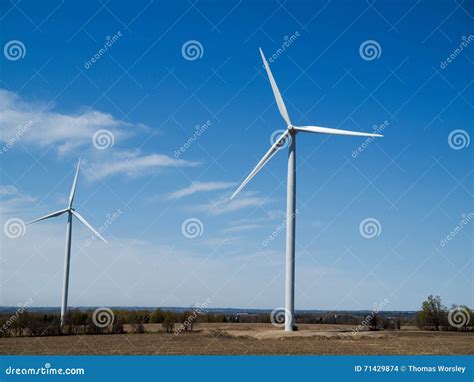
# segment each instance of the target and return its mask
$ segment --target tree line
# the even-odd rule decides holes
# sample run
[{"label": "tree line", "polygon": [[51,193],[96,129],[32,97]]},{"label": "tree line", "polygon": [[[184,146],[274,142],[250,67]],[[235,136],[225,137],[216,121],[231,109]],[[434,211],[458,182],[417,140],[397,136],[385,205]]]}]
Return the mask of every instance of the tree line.
[{"label": "tree line", "polygon": [[[21,336],[39,336],[89,334],[119,334],[125,332],[124,325],[128,325],[127,332],[144,333],[146,324],[161,324],[162,331],[177,334],[193,331],[195,325],[199,323],[271,323],[271,318],[269,313],[239,313],[241,314],[190,310],[181,312],[169,311],[158,308],[152,311],[148,310],[128,310],[118,309],[114,310],[110,321],[105,325],[98,324],[94,319],[94,310],[85,311],[77,309],[68,311],[66,319],[66,325],[60,326],[60,315],[55,313],[40,313],[27,310],[18,311],[13,315],[4,313],[0,314],[0,337]],[[353,325],[356,331],[363,330],[400,330],[402,326],[415,325],[424,330],[450,330],[473,331],[473,312],[466,306],[454,306],[449,310],[443,306],[440,296],[429,296],[422,304],[421,309],[414,314],[409,312],[404,313],[388,312],[326,312],[322,313],[306,312],[296,313],[295,321],[299,324],[312,324]]]}]

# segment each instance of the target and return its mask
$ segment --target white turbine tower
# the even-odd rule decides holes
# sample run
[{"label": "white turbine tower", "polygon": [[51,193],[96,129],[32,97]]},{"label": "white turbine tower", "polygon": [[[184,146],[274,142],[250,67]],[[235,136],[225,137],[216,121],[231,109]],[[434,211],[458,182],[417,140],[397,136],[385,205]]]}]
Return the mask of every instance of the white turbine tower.
[{"label": "white turbine tower", "polygon": [[261,48],[260,52],[280,113],[288,126],[285,132],[279,137],[237,189],[231,197],[232,200],[245,186],[264,166],[276,153],[284,143],[286,139],[290,139],[289,146],[287,182],[287,189],[286,252],[285,310],[285,331],[294,331],[294,296],[295,252],[296,188],[296,135],[300,132],[354,136],[381,137],[383,135],[376,134],[343,130],[317,126],[298,126],[292,125],[286,108],[281,95]]},{"label": "white turbine tower", "polygon": [[64,265],[64,272],[63,287],[61,311],[61,326],[65,325],[65,317],[67,312],[68,292],[71,248],[72,224],[72,217],[74,216],[100,239],[107,243],[107,241],[72,207],[75,194],[81,159],[79,159],[73,183],[69,196],[68,207],[31,221],[25,224],[31,224],[40,221],[59,216],[66,213],[68,214],[66,233],[65,260]]}]

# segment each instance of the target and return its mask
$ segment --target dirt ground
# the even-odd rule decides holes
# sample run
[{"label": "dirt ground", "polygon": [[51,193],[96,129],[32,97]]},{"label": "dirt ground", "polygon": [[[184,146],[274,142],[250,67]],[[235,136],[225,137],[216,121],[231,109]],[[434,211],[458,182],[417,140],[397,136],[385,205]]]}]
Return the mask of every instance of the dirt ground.
[{"label": "dirt ground", "polygon": [[51,355],[56,354],[150,354],[248,354],[318,354],[391,355],[404,354],[440,354],[447,355],[474,354],[474,333],[417,331],[412,328],[404,328],[400,331],[360,332],[354,335],[351,326],[337,325],[300,325],[298,332],[288,333],[269,324],[232,324],[202,324],[196,325],[193,332],[175,334],[161,332],[161,325],[153,324],[145,325],[146,334],[88,335],[42,337],[0,338],[0,354],[22,354],[26,355],[39,354]]}]

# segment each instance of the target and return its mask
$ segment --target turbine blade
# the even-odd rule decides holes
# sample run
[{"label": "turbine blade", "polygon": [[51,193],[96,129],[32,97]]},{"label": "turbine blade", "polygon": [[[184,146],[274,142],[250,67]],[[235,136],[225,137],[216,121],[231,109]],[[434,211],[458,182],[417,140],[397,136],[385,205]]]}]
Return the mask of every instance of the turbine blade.
[{"label": "turbine blade", "polygon": [[107,244],[107,242],[100,234],[100,233],[93,228],[77,211],[73,210],[72,209],[72,214],[83,224],[90,230],[98,237]]},{"label": "turbine blade", "polygon": [[71,208],[72,204],[74,199],[77,182],[79,171],[81,160],[81,158],[79,158],[77,166],[75,175],[70,193],[69,198],[69,203],[68,208]]},{"label": "turbine blade", "polygon": [[267,74],[269,78],[274,95],[280,112],[285,121],[286,121],[287,125],[291,125],[290,119],[285,105],[280,92],[271,71],[268,62],[267,62],[265,57],[261,48],[259,48],[260,52]]},{"label": "turbine blade", "polygon": [[26,225],[27,225],[44,220],[54,217],[60,216],[61,215],[68,211],[67,209],[63,209],[49,214],[31,221],[27,222]]},{"label": "turbine blade", "polygon": [[372,133],[358,132],[331,128],[316,126],[297,126],[294,128],[298,131],[309,132],[313,133],[326,134],[338,135],[355,136],[379,137],[383,137],[383,135]]},{"label": "turbine blade", "polygon": [[289,130],[286,130],[276,141],[266,153],[251,172],[238,188],[233,194],[230,199],[233,199],[245,186],[264,166],[279,150],[278,146],[282,140],[286,139],[289,133]]}]

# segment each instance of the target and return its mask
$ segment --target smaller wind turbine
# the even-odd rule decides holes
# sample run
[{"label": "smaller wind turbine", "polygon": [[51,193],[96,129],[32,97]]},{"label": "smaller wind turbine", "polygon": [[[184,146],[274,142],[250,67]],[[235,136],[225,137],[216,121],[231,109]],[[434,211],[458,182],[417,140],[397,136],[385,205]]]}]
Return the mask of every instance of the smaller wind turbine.
[{"label": "smaller wind turbine", "polygon": [[60,210],[26,223],[26,225],[62,215],[62,214],[67,213],[68,215],[66,233],[65,259],[64,266],[64,274],[63,287],[61,311],[61,326],[64,326],[65,322],[65,317],[67,312],[68,292],[71,248],[72,224],[72,217],[74,216],[98,237],[106,243],[108,242],[72,207],[75,194],[81,159],[79,158],[75,175],[71,190],[69,195],[68,208]]}]

